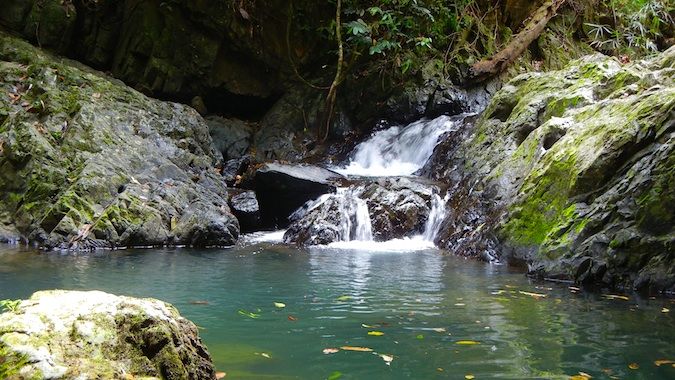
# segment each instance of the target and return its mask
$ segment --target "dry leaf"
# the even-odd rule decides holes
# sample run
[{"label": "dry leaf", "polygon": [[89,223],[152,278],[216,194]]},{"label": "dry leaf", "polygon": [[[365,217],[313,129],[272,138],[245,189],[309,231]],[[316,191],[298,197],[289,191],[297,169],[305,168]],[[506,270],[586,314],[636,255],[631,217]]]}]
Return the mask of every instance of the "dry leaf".
[{"label": "dry leaf", "polygon": [[380,331],[369,331],[367,334],[370,336],[380,336],[384,335],[384,333]]},{"label": "dry leaf", "polygon": [[228,375],[224,372],[216,372],[216,379],[218,380],[223,378],[227,376]]},{"label": "dry leaf", "polygon": [[675,364],[675,361],[673,360],[659,359],[661,360],[655,360],[654,363],[656,366],[660,366],[666,364]]},{"label": "dry leaf", "polygon": [[465,379],[470,380],[475,379],[475,376],[472,374],[466,374],[464,377]]},{"label": "dry leaf", "polygon": [[323,354],[333,354],[339,352],[339,349],[337,348],[326,348],[322,350]]},{"label": "dry leaf", "polygon": [[443,333],[447,331],[445,328],[432,328],[431,330],[439,333]]},{"label": "dry leaf", "polygon": [[274,306],[277,308],[284,308],[287,306],[283,303],[279,302],[274,302]]},{"label": "dry leaf", "polygon": [[602,296],[608,299],[615,299],[627,301],[629,300],[629,297],[621,295],[616,295],[608,294]]},{"label": "dry leaf", "polygon": [[519,293],[525,295],[533,297],[538,299],[539,298],[544,298],[548,296],[545,294],[536,293],[523,291],[519,291]]},{"label": "dry leaf", "polygon": [[291,315],[287,315],[289,316],[287,317],[289,321],[297,321],[297,318]]},{"label": "dry leaf", "polygon": [[631,363],[628,365],[628,369],[629,368],[633,370],[635,370],[639,369],[639,365],[636,363]]},{"label": "dry leaf", "polygon": [[662,308],[661,312],[663,313],[667,313],[671,311],[669,309],[664,307],[665,308]]},{"label": "dry leaf", "polygon": [[374,350],[373,349],[365,347],[351,346],[341,346],[340,349],[347,351],[367,352],[371,352]]}]

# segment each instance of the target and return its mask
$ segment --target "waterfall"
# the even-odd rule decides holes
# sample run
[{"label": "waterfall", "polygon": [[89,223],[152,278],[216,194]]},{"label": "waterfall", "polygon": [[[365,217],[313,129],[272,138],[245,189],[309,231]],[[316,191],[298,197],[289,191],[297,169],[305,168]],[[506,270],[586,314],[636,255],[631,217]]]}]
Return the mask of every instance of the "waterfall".
[{"label": "waterfall", "polygon": [[446,198],[442,198],[437,194],[433,194],[432,199],[432,206],[426,223],[425,228],[423,235],[424,240],[427,241],[434,242],[442,223],[445,219],[447,210],[446,211],[447,194]]},{"label": "waterfall", "polygon": [[457,129],[466,115],[454,116],[456,117],[441,116],[432,120],[419,120],[404,127],[396,126],[376,132],[367,140],[357,145],[348,164],[342,167],[332,169],[345,175],[366,176],[404,176],[411,175],[424,165],[433,152],[440,136],[449,131]]},{"label": "waterfall", "polygon": [[355,211],[356,226],[354,240],[361,241],[373,241],[372,226],[369,210],[368,211],[367,203],[363,200],[357,197],[356,202],[356,213]]}]

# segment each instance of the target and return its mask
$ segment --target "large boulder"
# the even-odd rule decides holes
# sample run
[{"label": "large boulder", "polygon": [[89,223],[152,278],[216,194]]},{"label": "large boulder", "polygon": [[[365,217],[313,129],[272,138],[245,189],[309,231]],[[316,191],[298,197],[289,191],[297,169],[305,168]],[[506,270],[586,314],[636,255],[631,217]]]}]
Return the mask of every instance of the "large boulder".
[{"label": "large boulder", "polygon": [[199,337],[197,328],[193,323],[182,317],[173,306],[158,300],[117,296],[98,291],[72,291],[55,290],[37,292],[28,299],[11,306],[11,310],[0,315],[0,377],[10,379],[122,379],[126,378],[187,379],[215,379],[216,375],[210,355]]},{"label": "large boulder", "polygon": [[234,214],[239,221],[242,232],[250,232],[260,230],[261,226],[261,215],[259,205],[254,191],[244,191],[231,197],[229,203]]},{"label": "large boulder", "polygon": [[274,162],[264,164],[256,171],[254,179],[255,189],[264,222],[277,227],[285,227],[288,223],[288,216],[308,201],[314,200],[324,194],[336,192],[336,184],[345,178],[340,174],[317,166],[302,164],[286,164]]},{"label": "large boulder", "polygon": [[0,102],[0,189],[0,224],[5,225],[1,230],[18,231],[21,236],[46,248],[79,249],[141,245],[233,245],[238,237],[239,227],[227,204],[227,189],[215,167],[217,160],[206,123],[193,109],[179,104],[154,100],[83,66],[57,58],[14,38],[0,34],[0,88],[7,101]]},{"label": "large boulder", "polygon": [[600,55],[589,56],[574,62],[564,70],[542,73],[529,73],[516,77],[497,93],[471,133],[461,132],[457,137],[469,136],[465,141],[449,140],[440,145],[425,172],[436,178],[449,179],[465,202],[458,202],[457,215],[485,211],[485,216],[467,217],[467,222],[446,230],[446,246],[476,234],[500,240],[509,259],[527,263],[531,272],[543,277],[585,282],[597,282],[621,287],[662,290],[675,288],[674,174],[675,146],[675,47],[654,58],[625,65],[613,58]]}]

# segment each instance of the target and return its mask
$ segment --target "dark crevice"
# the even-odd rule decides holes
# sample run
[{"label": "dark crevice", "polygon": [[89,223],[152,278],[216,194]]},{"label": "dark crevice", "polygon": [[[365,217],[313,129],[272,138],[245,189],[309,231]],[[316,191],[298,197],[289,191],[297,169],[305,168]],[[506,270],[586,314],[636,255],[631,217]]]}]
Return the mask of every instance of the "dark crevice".
[{"label": "dark crevice", "polygon": [[212,90],[207,92],[203,99],[204,103],[209,114],[214,114],[222,116],[255,121],[260,120],[272,107],[280,98],[282,94],[275,94],[265,97],[261,97],[235,94],[228,91],[219,89],[220,90]]}]

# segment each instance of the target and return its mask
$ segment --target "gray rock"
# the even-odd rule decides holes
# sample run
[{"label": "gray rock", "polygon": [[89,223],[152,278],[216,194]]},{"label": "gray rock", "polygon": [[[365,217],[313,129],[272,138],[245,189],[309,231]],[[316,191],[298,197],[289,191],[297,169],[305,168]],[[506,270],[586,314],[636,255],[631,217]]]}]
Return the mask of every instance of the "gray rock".
[{"label": "gray rock", "polygon": [[229,202],[232,210],[234,214],[237,218],[241,227],[241,232],[250,232],[260,230],[261,226],[261,215],[259,205],[254,191],[245,191],[232,197]]},{"label": "gray rock", "polygon": [[233,245],[238,236],[238,224],[227,204],[227,189],[215,168],[216,156],[206,123],[191,107],[150,99],[88,68],[55,58],[19,40],[0,34],[0,69],[3,91],[15,92],[22,102],[0,103],[0,116],[4,122],[0,137],[4,153],[0,158],[0,187],[4,189],[0,204],[0,223],[14,227],[23,237],[46,248],[75,249],[146,245]]},{"label": "gray rock", "polygon": [[253,141],[253,128],[244,121],[236,119],[228,119],[216,116],[208,116],[206,120],[213,143],[214,149],[222,154],[223,160],[227,161],[233,159],[237,159],[243,157],[249,150]]},{"label": "gray rock", "polygon": [[197,328],[193,323],[182,317],[173,306],[158,300],[117,296],[97,291],[87,292],[55,290],[34,293],[30,299],[22,301],[11,310],[0,315],[0,372],[11,379],[38,378],[43,379],[110,378],[215,379],[216,375],[210,355],[199,337]]},{"label": "gray rock", "polygon": [[271,226],[283,227],[288,224],[288,216],[308,201],[313,200],[324,194],[336,192],[336,182],[343,180],[343,176],[338,173],[316,166],[301,164],[294,165],[277,163],[266,163],[256,171],[254,180],[256,193],[262,214],[263,222]]}]

